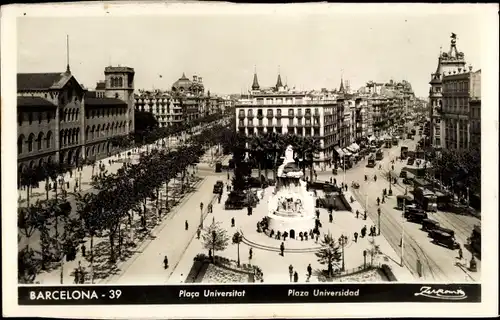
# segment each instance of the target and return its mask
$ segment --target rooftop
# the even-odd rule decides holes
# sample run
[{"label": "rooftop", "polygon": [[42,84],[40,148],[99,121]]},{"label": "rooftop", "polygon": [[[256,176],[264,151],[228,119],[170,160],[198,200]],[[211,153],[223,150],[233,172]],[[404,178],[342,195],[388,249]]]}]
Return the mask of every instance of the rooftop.
[{"label": "rooftop", "polygon": [[72,78],[72,75],[68,73],[17,73],[17,90],[20,91],[37,90],[60,89],[65,85],[68,80]]},{"label": "rooftop", "polygon": [[36,96],[30,97],[22,96],[18,96],[17,99],[17,106],[28,107],[55,107],[55,105],[49,101],[43,98],[39,97],[34,97]]},{"label": "rooftop", "polygon": [[85,100],[85,105],[92,106],[125,106],[127,105],[125,101],[115,98],[101,98],[89,97],[87,96]]}]

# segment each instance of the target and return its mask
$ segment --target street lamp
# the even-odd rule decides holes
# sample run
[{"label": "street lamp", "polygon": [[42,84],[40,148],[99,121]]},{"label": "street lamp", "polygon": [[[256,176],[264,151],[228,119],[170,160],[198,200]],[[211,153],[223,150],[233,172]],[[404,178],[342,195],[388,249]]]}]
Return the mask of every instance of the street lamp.
[{"label": "street lamp", "polygon": [[381,233],[381,211],[379,207],[378,209],[378,233],[379,237]]},{"label": "street lamp", "polygon": [[401,260],[400,265],[403,266],[404,260],[404,244],[405,226],[405,219],[404,221],[405,207],[406,200],[407,199],[403,198],[403,215],[402,228],[401,245]]},{"label": "street lamp", "polygon": [[200,228],[203,228],[203,202],[201,202],[200,205]]},{"label": "street lamp", "polygon": [[82,189],[82,173],[80,170],[79,175],[79,190],[81,193]]},{"label": "street lamp", "polygon": [[340,245],[342,246],[342,268],[341,266],[342,271],[345,271],[345,261],[344,248],[347,243],[347,236],[345,236],[342,234],[339,238]]}]

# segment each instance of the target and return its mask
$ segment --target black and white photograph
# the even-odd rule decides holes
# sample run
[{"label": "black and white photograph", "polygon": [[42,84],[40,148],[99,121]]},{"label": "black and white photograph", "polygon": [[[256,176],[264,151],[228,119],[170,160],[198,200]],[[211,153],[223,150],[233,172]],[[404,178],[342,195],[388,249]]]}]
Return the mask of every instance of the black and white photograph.
[{"label": "black and white photograph", "polygon": [[[326,4],[143,3],[76,3],[68,4],[17,5],[2,7],[2,228],[4,283],[9,282],[9,298],[17,313],[28,305],[43,310],[45,304],[88,309],[89,314],[57,313],[73,317],[152,317],[154,310],[138,310],[134,305],[182,306],[186,317],[207,304],[220,308],[220,317],[316,316],[313,305],[348,304],[351,316],[417,316],[426,310],[359,310],[360,303],[418,302],[431,303],[437,315],[499,314],[489,300],[498,298],[498,11],[498,5]],[[234,312],[237,303],[264,304],[262,313]],[[310,308],[291,313],[294,304],[310,304]],[[115,305],[102,314],[91,305]],[[473,306],[488,302],[483,312]],[[157,316],[179,317],[168,312]]]}]

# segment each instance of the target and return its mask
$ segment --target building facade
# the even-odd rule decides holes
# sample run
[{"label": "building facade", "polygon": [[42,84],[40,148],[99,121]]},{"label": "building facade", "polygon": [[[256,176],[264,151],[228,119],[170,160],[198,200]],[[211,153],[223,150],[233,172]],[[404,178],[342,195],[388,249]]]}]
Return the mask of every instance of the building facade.
[{"label": "building facade", "polygon": [[209,90],[206,94],[201,76],[193,76],[192,80],[188,78],[183,74],[178,80],[173,83],[170,91],[155,90],[153,91],[139,90],[134,97],[135,110],[141,111],[151,112],[157,120],[160,127],[166,127],[191,121],[198,118],[217,113],[222,113],[225,106],[225,101],[220,97],[211,95]]},{"label": "building facade", "polygon": [[480,116],[481,94],[480,90],[481,80],[481,71],[472,72],[471,66],[468,70],[454,71],[443,76],[442,81],[443,92],[442,96],[441,123],[444,128],[442,138],[442,148],[450,150],[465,150],[474,147],[480,148]]},{"label": "building facade", "polygon": [[456,44],[456,35],[452,33],[450,48],[448,52],[443,52],[439,55],[437,68],[435,72],[431,74],[431,77],[429,93],[429,115],[430,123],[429,128],[430,140],[433,147],[438,148],[443,147],[443,135],[445,130],[441,124],[441,113],[443,105],[442,100],[443,97],[442,92],[442,83],[444,75],[454,71],[456,72],[460,72],[465,69],[466,65],[464,54],[458,51]]},{"label": "building facade", "polygon": [[65,163],[72,166],[79,165],[86,158],[103,158],[117,149],[110,143],[113,137],[127,135],[134,130],[133,103],[132,97],[134,72],[133,68],[119,67],[109,67],[105,69],[106,84],[103,97],[98,91],[90,92],[81,86],[68,67],[65,73],[21,73],[17,74],[18,99],[17,103],[18,159],[19,173],[27,167],[35,168],[47,162],[54,162]]},{"label": "building facade", "polygon": [[320,141],[321,151],[315,156],[315,164],[318,166],[331,163],[335,156],[334,147],[345,146],[349,138],[348,124],[346,124],[345,105],[344,101],[322,95],[318,95],[292,90],[283,84],[279,74],[275,87],[261,89],[255,73],[252,89],[247,97],[238,99],[235,106],[237,131],[248,136],[264,134],[266,132],[273,132],[281,134],[292,134],[307,137],[315,137]]}]

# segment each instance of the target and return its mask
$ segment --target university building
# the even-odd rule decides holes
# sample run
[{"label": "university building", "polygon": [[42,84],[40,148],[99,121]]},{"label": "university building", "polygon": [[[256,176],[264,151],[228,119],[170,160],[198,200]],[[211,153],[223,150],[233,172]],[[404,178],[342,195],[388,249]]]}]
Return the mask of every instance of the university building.
[{"label": "university building", "polygon": [[105,157],[116,151],[116,147],[111,143],[111,138],[127,135],[134,130],[133,98],[134,78],[134,69],[126,67],[106,67],[104,72],[105,81],[98,85],[98,90],[91,92],[84,88],[71,73],[69,65],[64,73],[18,73],[17,78],[17,130],[18,167],[20,173],[24,168],[41,166],[46,162],[56,162],[65,163],[74,166],[81,164],[84,159],[88,158],[97,160]]}]

